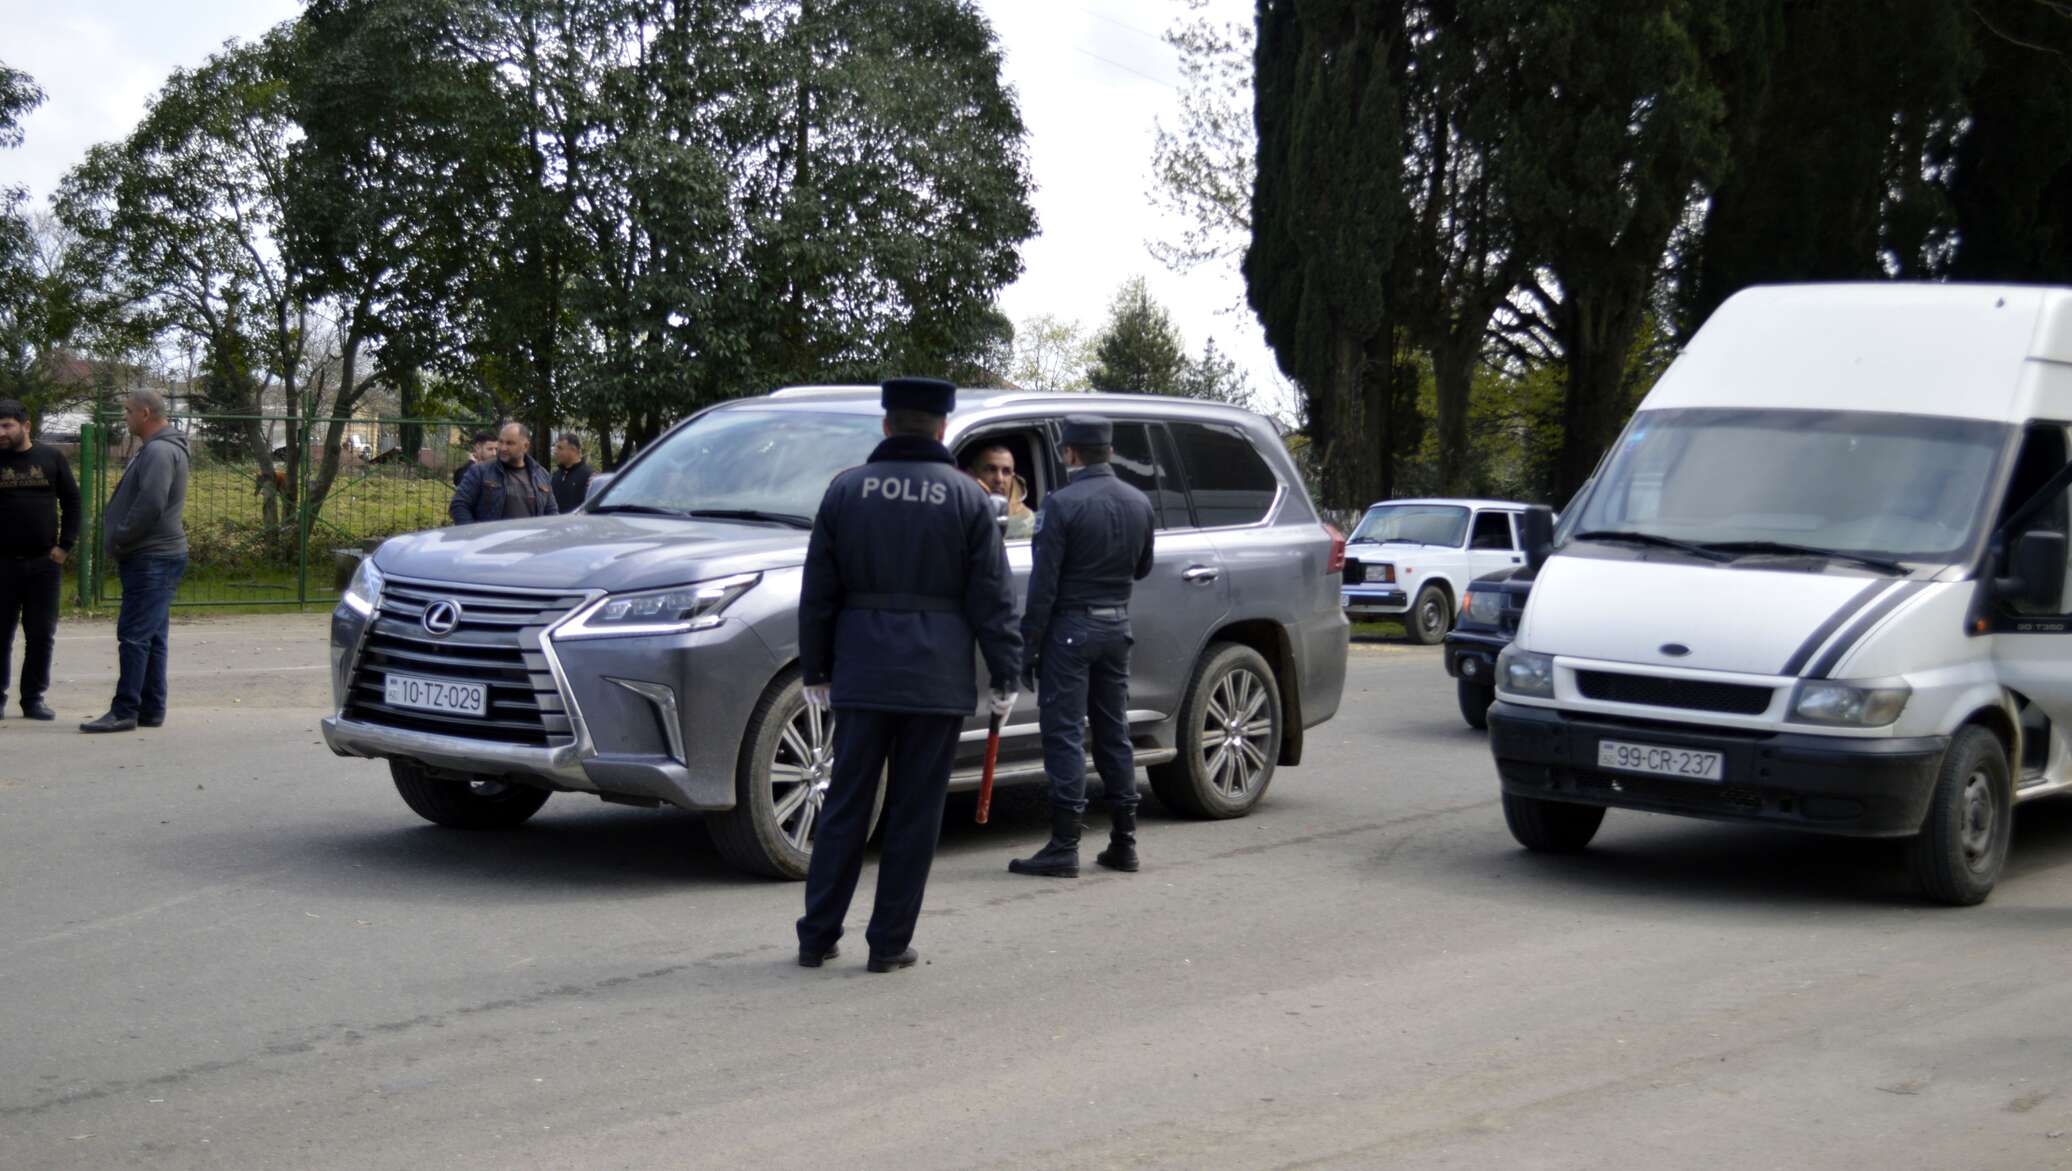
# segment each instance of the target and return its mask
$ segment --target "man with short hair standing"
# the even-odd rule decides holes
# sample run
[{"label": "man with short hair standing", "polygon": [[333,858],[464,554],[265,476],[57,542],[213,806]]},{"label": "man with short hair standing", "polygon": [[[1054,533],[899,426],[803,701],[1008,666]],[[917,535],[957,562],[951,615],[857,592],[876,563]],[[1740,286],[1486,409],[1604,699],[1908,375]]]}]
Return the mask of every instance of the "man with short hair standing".
[{"label": "man with short hair standing", "polygon": [[32,444],[26,408],[15,400],[0,400],[0,717],[4,710],[14,632],[18,621],[25,640],[19,692],[21,712],[30,719],[51,720],[56,717],[43,698],[48,687],[60,606],[62,567],[74,546],[80,522],[80,495],[67,461],[55,447]]},{"label": "man with short hair standing", "polygon": [[552,487],[558,512],[564,514],[574,512],[584,501],[593,469],[585,461],[580,438],[572,432],[561,434],[554,447],[553,458],[556,468],[552,475]]},{"label": "man with short hair standing", "polygon": [[801,680],[808,705],[835,710],[833,767],[807,877],[804,915],[796,922],[800,966],[818,967],[833,956],[859,876],[880,776],[886,776],[883,844],[874,909],[866,932],[869,971],[886,973],[914,965],[918,953],[910,946],[940,831],[949,778],[962,726],[978,705],[972,656],[975,640],[991,675],[990,710],[1002,716],[1013,708],[1020,649],[1009,569],[991,502],[974,480],[959,471],[942,441],[956,392],[952,383],[906,377],[883,383],[884,437],[865,463],[835,475],[815,517],[804,567],[799,614]]},{"label": "man with short hair standing", "polygon": [[556,514],[557,508],[549,475],[530,455],[530,432],[522,423],[508,422],[500,428],[497,459],[469,467],[454,494],[448,511],[457,525],[511,519],[520,519]]},{"label": "man with short hair standing", "polygon": [[1086,807],[1084,724],[1091,726],[1094,756],[1111,812],[1111,843],[1095,860],[1111,870],[1137,871],[1135,767],[1126,713],[1131,637],[1128,608],[1134,584],[1152,570],[1155,515],[1144,493],[1118,479],[1112,467],[1112,425],[1105,417],[1073,415],[1064,420],[1062,447],[1071,482],[1049,495],[1038,513],[1022,635],[1030,657],[1025,659],[1024,682],[1037,685],[1045,765],[1050,783],[1051,839],[1035,856],[1009,862],[1013,873],[1057,877],[1077,877],[1080,818]]},{"label": "man with short hair standing", "polygon": [[108,552],[116,560],[122,591],[117,627],[120,679],[109,712],[80,726],[83,733],[108,733],[160,726],[166,718],[168,702],[166,671],[170,606],[187,563],[188,544],[182,520],[189,473],[189,455],[185,437],[168,423],[164,398],[152,390],[137,390],[125,399],[124,418],[130,434],[144,441],[123,474],[102,516]]},{"label": "man with short hair standing", "polygon": [[468,461],[455,469],[452,476],[452,480],[456,488],[470,469],[477,465],[493,461],[497,456],[499,444],[496,434],[488,431],[477,431],[472,437]]}]

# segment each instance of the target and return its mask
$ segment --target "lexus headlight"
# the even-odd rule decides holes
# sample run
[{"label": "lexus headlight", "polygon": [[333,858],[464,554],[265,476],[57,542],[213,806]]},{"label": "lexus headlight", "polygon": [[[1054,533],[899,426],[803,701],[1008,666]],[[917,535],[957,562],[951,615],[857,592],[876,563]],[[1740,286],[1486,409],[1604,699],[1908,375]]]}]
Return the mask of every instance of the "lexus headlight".
[{"label": "lexus headlight", "polygon": [[1873,727],[1889,725],[1899,718],[1911,694],[1911,688],[1903,683],[1858,684],[1822,681],[1806,681],[1801,683],[1792,703],[1792,718],[1804,722],[1842,726]]},{"label": "lexus headlight", "polygon": [[376,566],[373,557],[370,553],[360,559],[358,566],[341,598],[344,604],[362,617],[370,617],[378,605],[384,577]]},{"label": "lexus headlight", "polygon": [[1502,594],[1490,589],[1471,589],[1466,596],[1464,614],[1468,620],[1478,625],[1499,626],[1504,607]]},{"label": "lexus headlight", "polygon": [[1514,643],[1505,647],[1499,656],[1497,664],[1497,689],[1501,692],[1530,697],[1554,698],[1554,666],[1552,656],[1522,650]]},{"label": "lexus headlight", "polygon": [[610,596],[587,611],[581,618],[555,633],[560,638],[671,634],[712,628],[720,624],[722,611],[760,582],[760,574],[744,574],[676,587]]}]

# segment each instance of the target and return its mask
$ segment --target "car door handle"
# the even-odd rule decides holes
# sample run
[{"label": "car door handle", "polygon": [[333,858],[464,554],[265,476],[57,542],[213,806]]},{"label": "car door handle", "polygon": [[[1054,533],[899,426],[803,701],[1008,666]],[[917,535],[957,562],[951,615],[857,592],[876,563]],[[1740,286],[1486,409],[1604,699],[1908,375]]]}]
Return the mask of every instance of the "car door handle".
[{"label": "car door handle", "polygon": [[1181,576],[1184,581],[1192,583],[1206,583],[1215,581],[1220,575],[1220,569],[1211,566],[1201,565],[1193,565],[1184,570]]}]

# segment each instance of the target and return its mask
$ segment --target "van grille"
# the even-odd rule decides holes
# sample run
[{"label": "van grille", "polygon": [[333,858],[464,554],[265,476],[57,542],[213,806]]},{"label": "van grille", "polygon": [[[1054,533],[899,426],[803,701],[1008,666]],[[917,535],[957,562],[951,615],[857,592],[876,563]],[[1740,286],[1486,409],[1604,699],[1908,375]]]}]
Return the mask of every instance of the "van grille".
[{"label": "van grille", "polygon": [[[586,600],[586,594],[540,592],[434,585],[388,580],[353,669],[343,714],[350,719],[391,727],[527,746],[553,747],[573,743],[573,728],[540,646],[540,633]],[[392,672],[488,683],[488,711],[482,718],[394,708],[384,702],[386,674]],[[426,608],[440,600],[455,602],[462,612],[457,627],[443,637],[427,633],[421,621]]]},{"label": "van grille", "polygon": [[1578,688],[1585,697],[1595,700],[1660,707],[1744,715],[1760,715],[1769,708],[1774,689],[1761,686],[1583,670],[1576,673]]}]

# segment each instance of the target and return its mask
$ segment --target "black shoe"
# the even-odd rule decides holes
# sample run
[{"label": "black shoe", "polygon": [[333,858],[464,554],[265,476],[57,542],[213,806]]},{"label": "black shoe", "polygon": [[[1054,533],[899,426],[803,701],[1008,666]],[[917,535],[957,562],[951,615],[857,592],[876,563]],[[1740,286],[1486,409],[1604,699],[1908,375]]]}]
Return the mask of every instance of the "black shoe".
[{"label": "black shoe", "polygon": [[1045,846],[1030,858],[1010,860],[1009,872],[1026,875],[1054,877],[1078,877],[1078,851],[1081,829],[1077,814],[1071,810],[1053,807],[1052,812],[1052,836]]},{"label": "black shoe", "polygon": [[918,959],[918,953],[916,949],[909,947],[896,955],[890,956],[871,955],[867,961],[867,971],[874,973],[886,973],[914,966]]},{"label": "black shoe", "polygon": [[111,711],[94,720],[79,725],[80,731],[86,733],[105,733],[130,731],[137,728],[139,722],[133,717],[118,717]]},{"label": "black shoe", "polygon": [[137,722],[139,727],[148,728],[154,728],[161,727],[165,721],[165,715],[161,713],[154,716],[139,716]]},{"label": "black shoe", "polygon": [[55,712],[40,699],[24,700],[21,705],[23,715],[31,719],[42,721],[53,721],[56,717]]},{"label": "black shoe", "polygon": [[1134,809],[1116,809],[1111,812],[1110,846],[1098,854],[1096,860],[1099,865],[1116,871],[1135,872],[1141,868],[1136,850],[1136,813]]},{"label": "black shoe", "polygon": [[824,951],[814,952],[801,948],[798,954],[798,965],[807,968],[819,968],[826,961],[839,957],[839,949],[838,944],[830,944]]}]

